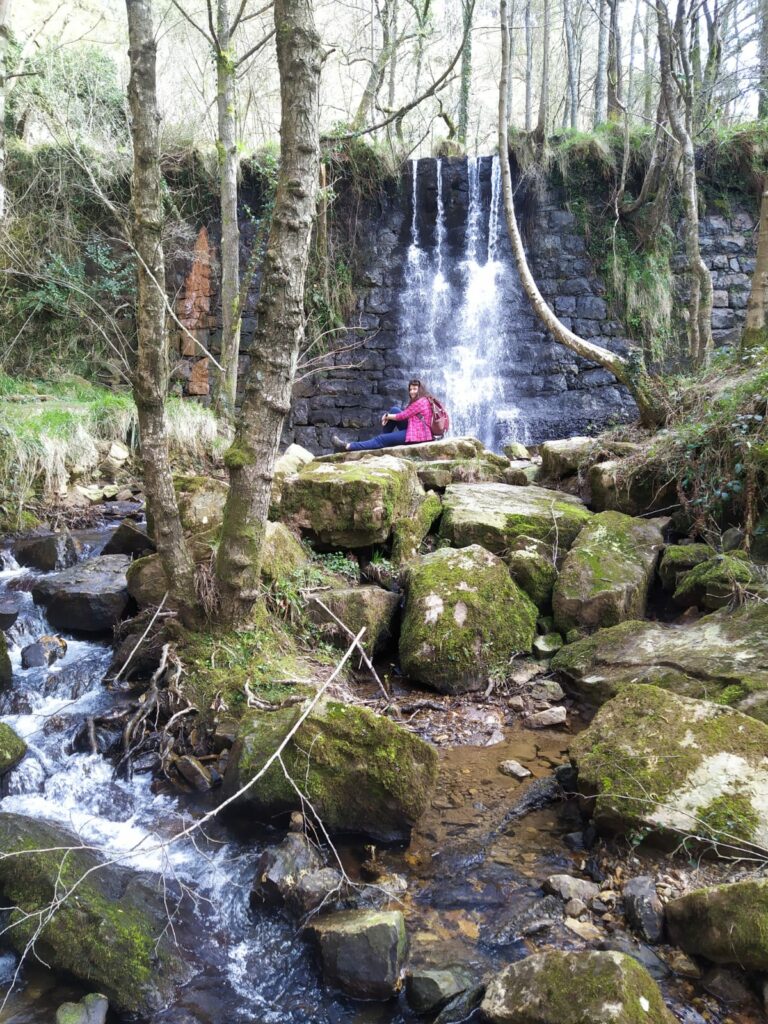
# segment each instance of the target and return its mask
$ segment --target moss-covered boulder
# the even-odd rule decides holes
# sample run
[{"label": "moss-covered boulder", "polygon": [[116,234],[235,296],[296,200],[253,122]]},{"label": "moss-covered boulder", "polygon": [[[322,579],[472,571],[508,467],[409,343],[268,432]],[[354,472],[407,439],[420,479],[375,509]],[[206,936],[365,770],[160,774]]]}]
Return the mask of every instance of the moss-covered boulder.
[{"label": "moss-covered boulder", "polygon": [[105,1024],[109,1007],[108,999],[104,995],[97,993],[90,993],[77,1003],[67,1002],[60,1005],[56,1011],[55,1024]]},{"label": "moss-covered boulder", "polygon": [[177,986],[188,980],[190,971],[168,933],[167,907],[159,880],[157,892],[138,874],[105,863],[92,851],[83,847],[80,839],[60,827],[12,814],[0,814],[0,889],[5,906],[14,906],[5,940],[21,953],[40,922],[35,912],[48,906],[65,888],[77,885],[36,937],[34,946],[37,956],[58,972],[67,972],[85,984],[102,991],[117,1010],[146,1017],[170,1004]]},{"label": "moss-covered boulder", "polygon": [[745,595],[768,597],[768,580],[762,569],[735,553],[716,555],[697,565],[679,576],[673,598],[676,604],[682,607],[696,606],[710,611],[724,607]]},{"label": "moss-covered boulder", "polygon": [[306,449],[295,443],[288,446],[284,453],[278,457],[275,463],[271,494],[270,515],[274,518],[278,518],[284,480],[289,476],[299,472],[303,467],[314,460],[314,455]]},{"label": "moss-covered boulder", "polygon": [[587,488],[590,498],[590,507],[597,512],[613,510],[634,516],[640,516],[656,511],[661,512],[678,506],[675,480],[670,480],[668,474],[659,475],[657,466],[650,462],[626,464],[620,459],[611,459],[591,466],[587,473]]},{"label": "moss-covered boulder", "polygon": [[512,577],[517,584],[531,599],[540,610],[550,609],[553,590],[558,574],[552,550],[545,544],[532,538],[519,537],[504,557]]},{"label": "moss-covered boulder", "polygon": [[594,447],[596,443],[594,438],[580,436],[576,436],[571,438],[548,441],[541,446],[542,467],[544,475],[547,479],[555,481],[560,480],[577,472],[580,464]]},{"label": "moss-covered boulder", "polygon": [[205,476],[179,475],[173,479],[182,526],[186,533],[196,534],[221,527],[223,512],[228,492],[228,484],[222,480]]},{"label": "moss-covered boulder", "polygon": [[287,477],[284,483],[280,514],[282,521],[293,528],[302,530],[321,543],[332,546],[355,548],[384,543],[398,520],[412,517],[424,500],[424,491],[418,479],[413,462],[390,455],[363,460],[335,463],[316,460],[304,467],[299,474]]},{"label": "moss-covered boulder", "polygon": [[553,659],[552,668],[558,671],[570,689],[589,703],[600,704],[615,694],[623,683],[649,683],[686,696],[716,700],[768,721],[768,607],[754,601],[732,611],[724,609],[690,623],[671,626],[653,622],[630,621],[597,632],[564,648]]},{"label": "moss-covered boulder", "polygon": [[413,680],[445,693],[457,693],[486,688],[490,674],[502,671],[514,653],[530,652],[535,634],[537,608],[511,578],[504,562],[477,544],[460,550],[442,548],[413,563],[407,575],[407,595],[400,639],[400,661],[404,672]]},{"label": "moss-covered boulder", "polygon": [[528,537],[544,542],[559,554],[567,551],[586,522],[591,518],[591,514],[577,497],[535,486],[519,486],[500,484],[453,484],[447,488],[443,498],[444,509],[439,533],[455,547],[465,547],[476,543],[496,554],[503,554],[512,547],[518,537]]},{"label": "moss-covered boulder", "polygon": [[10,686],[12,682],[12,666],[8,652],[7,640],[4,634],[0,631],[0,691]]},{"label": "moss-covered boulder", "polygon": [[573,741],[569,754],[578,771],[579,791],[589,798],[596,826],[603,831],[654,835],[662,839],[696,835],[732,852],[734,843],[768,845],[768,821],[763,812],[768,803],[768,726],[721,704],[678,696],[654,686],[628,685],[600,709],[590,726]]},{"label": "moss-covered boulder", "polygon": [[735,964],[745,970],[768,971],[768,879],[758,878],[693,891],[668,903],[665,909],[667,924],[672,941],[690,954],[704,957],[716,963]]},{"label": "moss-covered boulder", "polygon": [[27,745],[6,723],[0,722],[0,777],[15,767],[24,756],[27,750]]},{"label": "moss-covered boulder", "polygon": [[658,525],[652,521],[632,518],[621,513],[608,511],[594,516],[583,528],[566,556],[553,590],[552,603],[556,627],[563,634],[574,628],[586,633],[644,615],[648,590],[664,540]]},{"label": "moss-covered boulder", "polygon": [[275,581],[282,576],[289,575],[296,572],[309,563],[310,557],[305,549],[299,541],[283,523],[267,521],[265,525],[265,531],[262,555],[261,576],[267,582]]},{"label": "moss-covered boulder", "polygon": [[403,565],[418,556],[420,545],[442,512],[442,503],[438,495],[430,491],[411,517],[398,519],[394,526],[392,548],[392,562],[397,566]]},{"label": "moss-covered boulder", "polygon": [[349,647],[350,635],[335,620],[340,620],[355,636],[363,626],[367,630],[362,641],[364,647],[370,655],[382,650],[393,639],[393,622],[400,603],[400,595],[377,586],[366,586],[341,588],[324,591],[310,597],[307,603],[307,611],[310,619],[322,628],[324,633],[337,645],[344,648]]},{"label": "moss-covered boulder", "polygon": [[344,451],[318,458],[317,462],[334,464],[359,461],[380,457],[393,457],[402,458],[418,463],[427,463],[439,461],[466,460],[489,454],[478,439],[470,437],[451,437],[436,441],[397,446],[369,451]]},{"label": "moss-covered boulder", "polygon": [[483,1018],[493,1024],[674,1024],[675,1018],[665,1005],[659,988],[643,966],[630,956],[619,952],[576,951],[572,952],[551,951],[532,955],[509,966],[491,980],[482,1003]]},{"label": "moss-covered boulder", "polygon": [[352,910],[321,916],[310,924],[307,931],[317,944],[325,980],[354,998],[386,1000],[396,994],[400,987],[408,946],[404,917],[401,911]]},{"label": "moss-covered boulder", "polygon": [[684,545],[670,545],[665,548],[659,563],[658,572],[662,587],[666,592],[674,592],[677,587],[680,576],[702,563],[712,558],[715,552],[709,545],[697,543]]},{"label": "moss-covered boulder", "polygon": [[[436,750],[412,733],[366,709],[323,699],[307,718],[281,756],[291,777],[306,795],[330,831],[363,833],[386,842],[408,838],[411,829],[427,806],[438,774]],[[268,712],[251,711],[243,717],[224,781],[224,796],[235,793],[258,773],[299,718],[302,708],[295,705]],[[267,822],[283,812],[301,809],[301,800],[279,766],[273,764],[267,773],[235,802],[235,813],[242,822]]]},{"label": "moss-covered boulder", "polygon": [[510,461],[523,460],[530,460],[530,454],[526,446],[520,442],[513,442],[505,443],[502,450],[504,454]]}]

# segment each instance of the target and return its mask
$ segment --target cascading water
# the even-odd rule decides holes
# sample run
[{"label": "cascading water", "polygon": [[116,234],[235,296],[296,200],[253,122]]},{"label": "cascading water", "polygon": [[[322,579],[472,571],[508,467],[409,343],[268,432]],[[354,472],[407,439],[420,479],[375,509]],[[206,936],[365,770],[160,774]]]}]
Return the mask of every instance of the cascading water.
[{"label": "cascading water", "polygon": [[[497,156],[492,159],[489,197],[482,181],[490,158],[467,158],[467,208],[461,251],[449,244],[443,161],[436,160],[436,196],[434,244],[430,250],[421,240],[418,222],[419,198],[419,164],[428,162],[412,161],[412,196],[411,236],[400,310],[400,351],[412,374],[422,376],[433,392],[443,399],[451,414],[453,435],[473,434],[491,449],[514,435],[515,397],[509,394],[500,368],[510,359],[514,340],[510,327],[510,306],[520,307],[520,288],[507,260],[500,257],[500,170]],[[499,412],[504,409],[504,438],[499,437]]]}]

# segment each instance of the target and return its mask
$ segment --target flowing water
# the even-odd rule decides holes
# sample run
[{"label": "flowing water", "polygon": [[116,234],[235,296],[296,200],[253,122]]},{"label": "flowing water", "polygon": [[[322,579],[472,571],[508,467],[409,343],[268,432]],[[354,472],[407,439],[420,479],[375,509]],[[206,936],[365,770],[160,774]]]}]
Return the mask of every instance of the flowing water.
[{"label": "flowing water", "polygon": [[[509,257],[501,208],[501,178],[498,158],[466,158],[467,199],[462,242],[449,244],[446,201],[446,166],[443,161],[411,161],[411,230],[400,310],[400,350],[414,374],[421,375],[434,393],[444,401],[451,415],[453,435],[475,435],[490,449],[508,440],[524,440],[525,432],[508,379],[499,369],[515,362],[515,318],[525,306],[518,279]],[[435,166],[436,180],[435,224],[419,226],[418,211],[427,207],[419,197],[419,183],[430,166]]]},{"label": "flowing water", "polygon": [[[398,1024],[415,1019],[402,998],[379,1004],[353,1003],[326,989],[295,924],[282,916],[249,909],[249,893],[261,844],[239,842],[216,822],[192,836],[179,836],[207,809],[193,799],[156,792],[148,775],[120,778],[105,757],[73,751],[72,740],[88,715],[108,716],[129,698],[101,682],[112,655],[106,642],[67,635],[67,655],[51,668],[21,670],[20,648],[51,629],[28,592],[36,574],[12,565],[0,573],[0,598],[14,593],[24,602],[20,616],[8,634],[14,673],[14,687],[0,695],[0,717],[28,742],[29,753],[4,781],[0,810],[60,824],[119,864],[164,880],[173,910],[175,934],[196,973],[170,1008],[152,1018],[151,1024]],[[519,938],[517,921],[542,904],[541,879],[555,872],[580,873],[585,855],[571,852],[563,842],[564,834],[582,827],[573,803],[537,810],[510,824],[508,811],[524,788],[498,771],[499,762],[511,758],[525,762],[535,779],[550,777],[553,766],[565,760],[568,734],[546,731],[535,734],[504,726],[505,712],[462,702],[433,717],[430,734],[439,739],[451,716],[469,730],[468,742],[493,744],[444,748],[441,752],[441,779],[436,797],[415,831],[410,846],[379,851],[384,869],[405,876],[409,886],[402,902],[411,941],[412,965],[461,963],[483,976],[540,948],[584,948],[584,942],[564,928],[561,909],[545,938]],[[23,965],[0,941],[0,991],[10,992],[0,1012],[0,1024],[50,1024],[62,1001],[80,998],[87,990],[57,978],[32,959]],[[681,1022],[703,1024],[704,1019],[689,1004],[690,996],[660,959],[657,974]],[[348,872],[354,877],[364,853],[350,846],[342,851]],[[725,1021],[714,1003],[709,1002],[707,1021]],[[751,1022],[760,1018],[731,1015],[732,1022]],[[99,552],[99,538],[89,553]]]}]

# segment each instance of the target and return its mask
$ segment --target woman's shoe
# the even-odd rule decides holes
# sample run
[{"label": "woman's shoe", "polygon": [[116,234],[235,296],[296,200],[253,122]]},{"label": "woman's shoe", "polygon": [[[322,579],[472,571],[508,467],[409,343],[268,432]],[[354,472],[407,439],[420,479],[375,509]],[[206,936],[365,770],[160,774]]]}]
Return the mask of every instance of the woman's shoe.
[{"label": "woman's shoe", "polygon": [[347,450],[347,443],[341,439],[336,435],[332,435],[331,440],[333,445],[336,450],[342,451]]}]

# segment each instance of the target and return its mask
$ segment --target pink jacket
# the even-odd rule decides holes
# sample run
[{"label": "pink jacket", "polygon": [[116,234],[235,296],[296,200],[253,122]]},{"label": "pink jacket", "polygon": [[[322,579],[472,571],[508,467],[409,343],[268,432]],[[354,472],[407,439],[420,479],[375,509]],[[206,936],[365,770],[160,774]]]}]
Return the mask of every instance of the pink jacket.
[{"label": "pink jacket", "polygon": [[431,406],[428,398],[422,397],[411,403],[401,412],[393,415],[393,419],[400,422],[407,420],[406,443],[426,442],[434,440],[430,427],[432,416]]}]

